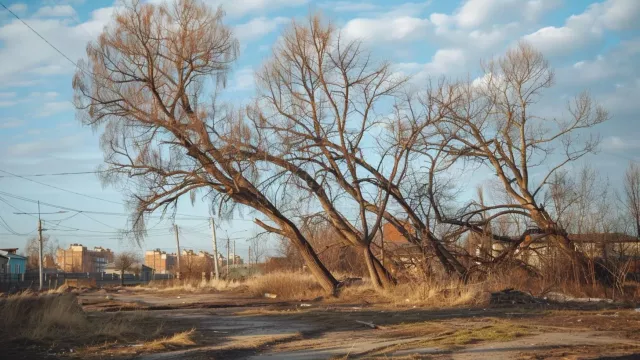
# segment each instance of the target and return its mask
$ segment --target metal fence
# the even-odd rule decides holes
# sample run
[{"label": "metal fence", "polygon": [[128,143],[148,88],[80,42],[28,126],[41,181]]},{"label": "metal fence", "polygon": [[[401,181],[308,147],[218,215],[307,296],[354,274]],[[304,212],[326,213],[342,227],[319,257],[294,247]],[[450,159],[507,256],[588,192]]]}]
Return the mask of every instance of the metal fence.
[{"label": "metal fence", "polygon": [[[120,284],[120,276],[117,274],[110,274],[104,273],[47,273],[43,274],[43,289],[47,290],[51,289],[55,289],[64,284],[67,279],[95,279],[97,287]],[[39,273],[35,272],[29,272],[22,274],[14,274],[0,273],[0,292],[14,292],[29,289],[37,290],[39,287]],[[144,274],[140,275],[128,274],[124,274],[124,283],[128,285],[147,283],[151,280],[166,280],[171,278],[172,276],[168,274]]]}]

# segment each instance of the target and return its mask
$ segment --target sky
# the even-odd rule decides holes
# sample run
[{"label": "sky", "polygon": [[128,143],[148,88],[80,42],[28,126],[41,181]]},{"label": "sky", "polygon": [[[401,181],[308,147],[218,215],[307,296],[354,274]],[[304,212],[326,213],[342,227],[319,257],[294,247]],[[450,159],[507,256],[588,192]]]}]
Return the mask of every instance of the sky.
[{"label": "sky", "polygon": [[[585,1],[581,0],[441,0],[406,2],[400,1],[204,0],[212,6],[222,6],[226,13],[225,22],[232,27],[241,44],[241,55],[230,78],[226,95],[240,102],[249,101],[254,93],[253,71],[268,58],[272,45],[292,19],[303,19],[311,13],[319,12],[348,38],[361,39],[375,57],[390,61],[397,71],[410,75],[415,85],[442,76],[453,78],[479,76],[480,60],[501,55],[520,40],[526,40],[544,53],[556,72],[556,84],[544,100],[554,110],[585,89],[610,112],[611,120],[595,129],[602,139],[599,152],[581,161],[597,169],[617,187],[630,161],[640,162],[640,34],[640,0]],[[98,135],[75,119],[71,82],[75,67],[62,54],[74,61],[83,58],[87,43],[97,37],[110,19],[119,2],[96,0],[57,0],[23,1],[0,0],[5,5],[51,44],[46,42],[0,6],[0,247],[24,247],[26,239],[36,234],[38,200],[47,233],[65,246],[72,243],[108,247],[115,250],[159,248],[174,252],[176,244],[171,220],[152,219],[150,236],[140,245],[118,239],[117,231],[126,227],[124,200],[118,188],[102,186],[96,174],[30,176],[44,174],[95,171],[102,161]],[[208,206],[200,200],[194,206],[186,201],[180,203],[177,220],[182,248],[212,251]],[[230,220],[217,219],[217,234],[221,244],[226,237],[235,239],[239,255],[246,257],[248,245],[246,238],[258,232],[250,213]]]}]

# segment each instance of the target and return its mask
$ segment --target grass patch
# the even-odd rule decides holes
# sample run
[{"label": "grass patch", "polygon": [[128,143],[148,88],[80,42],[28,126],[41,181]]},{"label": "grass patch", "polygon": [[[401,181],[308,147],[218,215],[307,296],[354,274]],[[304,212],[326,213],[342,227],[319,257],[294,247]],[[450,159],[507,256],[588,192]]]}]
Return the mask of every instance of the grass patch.
[{"label": "grass patch", "polygon": [[136,324],[140,322],[142,315],[138,314],[117,315],[104,318],[99,321],[92,321],[82,309],[75,294],[69,293],[58,294],[54,293],[45,293],[40,295],[30,292],[24,292],[0,300],[0,314],[3,320],[0,324],[0,333],[5,340],[27,340],[40,342],[81,341],[89,341],[93,339],[108,340],[122,340],[140,333]]},{"label": "grass patch", "polygon": [[163,323],[158,319],[139,312],[93,313],[89,314],[84,312],[78,301],[77,295],[73,293],[64,293],[46,292],[39,294],[28,291],[0,299],[0,347],[8,348],[17,343],[39,348],[43,351],[66,351],[65,349],[73,348],[77,354],[84,358],[102,354],[151,352],[194,345],[193,330],[156,340],[163,330]]},{"label": "grass patch", "polygon": [[321,296],[325,294],[323,289],[315,280],[311,274],[299,272],[274,272],[251,278],[244,283],[250,295],[257,297],[263,297],[265,293],[275,294],[278,299],[292,300],[309,299]]},{"label": "grass patch", "polygon": [[177,348],[191,346],[196,344],[193,338],[196,329],[191,329],[191,330],[175,334],[172,336],[159,339],[149,342],[142,344],[142,350],[151,351],[160,351],[176,349]]},{"label": "grass patch", "polygon": [[243,287],[242,283],[238,281],[233,281],[211,279],[210,281],[204,280],[175,280],[151,281],[149,284],[137,286],[133,289],[145,291],[151,291],[163,293],[174,293],[178,292],[195,293],[203,293],[219,291],[239,290]]}]

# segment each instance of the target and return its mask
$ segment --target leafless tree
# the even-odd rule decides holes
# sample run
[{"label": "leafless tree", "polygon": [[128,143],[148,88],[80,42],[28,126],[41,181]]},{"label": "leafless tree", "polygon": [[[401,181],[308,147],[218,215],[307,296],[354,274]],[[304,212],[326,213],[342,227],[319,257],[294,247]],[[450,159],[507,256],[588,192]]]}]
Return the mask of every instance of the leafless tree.
[{"label": "leafless tree", "polygon": [[263,136],[263,147],[247,147],[247,154],[271,162],[286,172],[288,181],[312,195],[322,212],[321,216],[334,227],[345,243],[362,250],[373,284],[377,287],[388,287],[395,281],[371,251],[371,244],[381,226],[383,219],[395,226],[412,240],[416,238],[390,210],[390,206],[399,206],[403,211],[412,210],[400,190],[400,185],[410,169],[412,143],[416,141],[426,124],[407,125],[401,107],[396,105],[392,114],[381,114],[378,109],[383,101],[399,101],[400,90],[406,79],[395,77],[388,63],[374,61],[358,41],[345,41],[331,24],[325,24],[319,16],[311,16],[306,23],[293,23],[274,50],[272,57],[257,74],[259,97],[254,105],[248,109],[248,115]]},{"label": "leafless tree", "polygon": [[[569,113],[566,119],[559,117],[551,119],[542,116],[536,106],[544,90],[553,85],[554,75],[543,55],[526,43],[521,43],[499,59],[483,64],[484,76],[476,81],[463,81],[434,88],[430,91],[428,103],[447,110],[447,115],[440,121],[439,128],[443,136],[442,148],[448,155],[485,164],[494,172],[508,195],[514,199],[514,203],[476,209],[473,213],[490,211],[495,213],[479,222],[486,222],[488,218],[494,219],[505,214],[516,212],[531,219],[546,236],[552,237],[554,241],[572,260],[578,269],[588,270],[588,261],[570,241],[566,230],[553,219],[542,200],[549,183],[555,173],[570,163],[594,151],[599,143],[598,136],[587,137],[583,142],[580,132],[593,127],[607,120],[608,114],[603,108],[594,103],[585,92],[568,105]],[[526,248],[537,237],[525,236],[516,241],[521,249]],[[466,221],[468,225],[474,225],[472,221]],[[531,175],[542,172],[541,176]],[[583,277],[584,273],[576,274]]]},{"label": "leafless tree", "polygon": [[96,42],[90,43],[87,49],[88,63],[80,65],[73,82],[76,103],[82,122],[103,130],[101,142],[107,167],[103,179],[105,183],[113,184],[119,180],[134,181],[136,187],[131,191],[132,225],[138,240],[145,235],[144,215],[159,209],[174,211],[178,198],[188,194],[193,202],[199,191],[211,200],[212,212],[215,206],[229,215],[237,206],[245,206],[264,215],[272,224],[256,219],[256,223],[268,231],[285,236],[293,243],[322,287],[329,292],[335,291],[337,282],[323,265],[294,222],[275,204],[271,169],[263,170],[260,157],[245,155],[246,144],[260,145],[260,136],[246,122],[243,115],[231,107],[218,104],[217,95],[224,87],[227,74],[237,57],[238,44],[229,28],[222,23],[223,15],[221,10],[214,12],[201,2],[194,0],[181,0],[169,5],[141,4],[135,0],[116,15],[114,23],[107,27]]},{"label": "leafless tree", "polygon": [[[33,236],[28,239],[25,246],[25,256],[27,256],[27,269],[39,269],[39,241],[37,236]],[[45,267],[49,261],[50,262],[55,259],[56,255],[56,251],[59,246],[59,243],[57,239],[53,239],[48,235],[43,235],[43,260]]]},{"label": "leafless tree", "polygon": [[634,222],[636,234],[640,242],[640,166],[630,163],[626,171],[624,181],[624,191],[625,203],[629,213]]},{"label": "leafless tree", "polygon": [[122,252],[114,256],[114,264],[116,268],[120,271],[120,279],[121,285],[124,285],[124,275],[126,271],[133,270],[134,265],[140,262],[140,256],[134,252],[128,251],[126,252]]}]

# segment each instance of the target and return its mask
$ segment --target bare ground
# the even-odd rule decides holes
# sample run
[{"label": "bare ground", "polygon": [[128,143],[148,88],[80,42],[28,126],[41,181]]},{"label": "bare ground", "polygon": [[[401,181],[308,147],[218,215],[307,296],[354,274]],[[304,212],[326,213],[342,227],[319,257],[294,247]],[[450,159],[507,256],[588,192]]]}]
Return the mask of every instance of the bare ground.
[{"label": "bare ground", "polygon": [[640,311],[597,304],[562,305],[546,304],[474,308],[430,309],[384,305],[372,305],[363,300],[359,303],[349,304],[322,301],[284,302],[273,299],[254,299],[235,293],[207,293],[203,294],[161,293],[121,289],[121,292],[91,292],[81,295],[79,300],[92,316],[110,316],[112,311],[141,310],[158,321],[149,323],[150,328],[162,324],[160,333],[166,336],[194,329],[190,343],[155,348],[139,342],[94,344],[77,347],[73,353],[50,354],[48,358],[127,359],[155,360],[168,359],[377,359],[640,359]]}]

